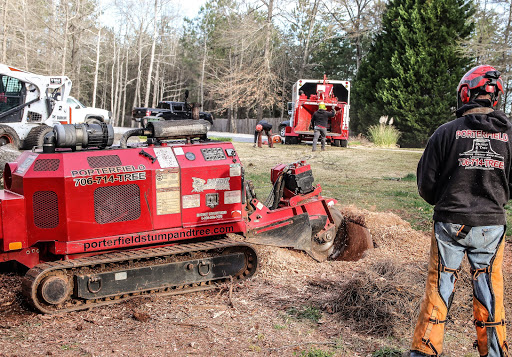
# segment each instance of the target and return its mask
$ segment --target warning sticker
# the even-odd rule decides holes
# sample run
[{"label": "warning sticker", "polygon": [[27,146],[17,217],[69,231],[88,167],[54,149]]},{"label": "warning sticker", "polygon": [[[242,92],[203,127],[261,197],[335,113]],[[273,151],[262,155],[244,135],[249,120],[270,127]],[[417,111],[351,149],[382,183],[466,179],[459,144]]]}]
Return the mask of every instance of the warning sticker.
[{"label": "warning sticker", "polygon": [[192,208],[196,208],[200,207],[200,196],[199,194],[196,194],[192,195],[184,195],[182,198],[182,203],[183,209]]},{"label": "warning sticker", "polygon": [[174,154],[178,156],[180,155],[184,155],[184,151],[183,148],[179,147],[175,148],[174,149]]},{"label": "warning sticker", "polygon": [[230,167],[230,176],[233,177],[241,176],[241,165],[238,163],[234,164],[231,164]]},{"label": "warning sticker", "polygon": [[214,212],[210,212],[198,213],[196,216],[201,219],[201,221],[211,220],[216,219],[222,219],[225,214],[226,216],[227,212],[228,211],[216,211]]},{"label": "warning sticker", "polygon": [[156,202],[157,204],[157,215],[175,214],[181,212],[180,205],[180,189],[173,189],[173,190],[157,192]]},{"label": "warning sticker", "polygon": [[156,170],[155,178],[156,180],[156,189],[175,188],[179,188],[180,186],[179,174],[178,170],[166,169],[168,170]]},{"label": "warning sticker", "polygon": [[231,204],[240,203],[241,201],[241,192],[239,191],[228,191],[224,193],[224,204]]},{"label": "warning sticker", "polygon": [[167,147],[163,148],[154,148],[154,151],[160,165],[160,167],[164,168],[173,167],[178,167],[178,163],[171,147]]},{"label": "warning sticker", "polygon": [[173,214],[181,212],[180,191],[180,181],[179,172],[177,168],[173,169],[168,169],[156,170],[155,176],[156,196],[157,215]]},{"label": "warning sticker", "polygon": [[32,164],[35,160],[37,156],[33,155],[30,155],[19,165],[15,172],[16,173],[20,174],[24,174]]}]

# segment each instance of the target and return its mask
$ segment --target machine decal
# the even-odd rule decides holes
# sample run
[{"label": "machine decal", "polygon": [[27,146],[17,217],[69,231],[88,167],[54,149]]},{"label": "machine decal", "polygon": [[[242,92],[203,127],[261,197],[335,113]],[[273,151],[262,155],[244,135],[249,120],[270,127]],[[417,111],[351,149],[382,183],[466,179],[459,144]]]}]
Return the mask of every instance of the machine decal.
[{"label": "machine decal", "polygon": [[157,215],[175,214],[181,212],[180,191],[180,181],[179,172],[177,168],[156,170],[155,178],[156,184],[156,195]]},{"label": "machine decal", "polygon": [[201,236],[206,236],[214,234],[225,234],[234,232],[234,226],[218,226],[213,228],[193,228],[170,231],[165,231],[143,234],[124,235],[120,236],[93,240],[83,243],[83,247],[84,251],[88,251],[101,250],[107,248],[122,247],[132,245],[171,241],[177,239],[189,238]]},{"label": "machine decal", "polygon": [[240,203],[241,201],[241,192],[239,191],[228,191],[224,193],[224,204],[231,204]]},{"label": "machine decal", "polygon": [[202,192],[206,190],[230,190],[230,177],[224,178],[213,178],[206,180],[200,178],[192,177],[193,181],[192,185],[193,189],[192,192]]},{"label": "machine decal", "polygon": [[37,155],[31,155],[27,157],[18,167],[15,173],[22,174],[24,174],[36,159]]},{"label": "machine decal", "polygon": [[101,175],[93,177],[74,178],[75,187],[91,185],[96,184],[105,184],[119,182],[129,182],[133,181],[146,180],[146,172],[134,172],[132,173],[126,173],[111,175]]},{"label": "machine decal", "polygon": [[206,206],[213,209],[215,207],[219,204],[219,194],[217,193],[208,193],[210,194],[206,194]]},{"label": "machine decal", "polygon": [[177,156],[184,155],[184,151],[183,148],[179,147],[175,148],[174,149],[174,154]]},{"label": "machine decal", "polygon": [[200,195],[198,194],[195,194],[191,195],[184,195],[182,198],[182,205],[183,209],[192,208],[196,208],[200,207]]},{"label": "machine decal", "polygon": [[159,163],[161,168],[177,167],[179,166],[175,156],[171,147],[165,147],[163,148],[154,148],[154,151]]},{"label": "machine decal", "polygon": [[227,213],[227,211],[217,211],[215,212],[209,212],[197,213],[197,215],[196,216],[202,220],[202,221],[218,219],[222,219],[224,215],[228,214]]},{"label": "machine decal", "polygon": [[109,167],[89,169],[77,170],[71,170],[71,177],[84,176],[89,176],[105,174],[126,173],[138,171],[142,171],[146,170],[145,165],[140,164],[137,168],[132,165],[121,166]]},{"label": "machine decal", "polygon": [[233,177],[241,176],[241,165],[238,163],[234,164],[231,164],[230,167],[230,176]]}]

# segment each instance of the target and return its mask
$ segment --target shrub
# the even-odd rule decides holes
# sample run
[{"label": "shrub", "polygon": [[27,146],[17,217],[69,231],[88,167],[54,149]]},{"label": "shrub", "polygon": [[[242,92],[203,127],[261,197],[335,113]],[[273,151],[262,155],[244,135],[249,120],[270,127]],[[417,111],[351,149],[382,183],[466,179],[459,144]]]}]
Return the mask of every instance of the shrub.
[{"label": "shrub", "polygon": [[401,134],[396,128],[390,125],[378,124],[380,125],[376,125],[370,126],[368,130],[369,134],[370,141],[372,141],[376,146],[381,147],[396,147]]}]

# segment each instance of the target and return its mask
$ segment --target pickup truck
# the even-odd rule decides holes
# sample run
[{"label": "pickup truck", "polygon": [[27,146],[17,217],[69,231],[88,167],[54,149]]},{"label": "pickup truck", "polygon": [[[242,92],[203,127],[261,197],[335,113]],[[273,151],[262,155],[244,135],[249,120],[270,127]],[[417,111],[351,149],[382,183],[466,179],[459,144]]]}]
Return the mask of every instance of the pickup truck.
[{"label": "pickup truck", "polygon": [[81,123],[98,124],[102,122],[107,124],[111,124],[112,113],[106,110],[98,108],[88,107],[83,104],[74,97],[68,96],[67,99],[67,103],[70,109],[70,123],[76,124]]},{"label": "pickup truck", "polygon": [[[190,104],[186,102],[164,101],[160,101],[156,108],[135,107],[132,111],[132,119],[139,122],[145,117],[158,117],[164,120],[179,120],[192,119],[192,110]],[[213,114],[206,112],[199,112],[199,118],[208,121],[213,126]]]}]

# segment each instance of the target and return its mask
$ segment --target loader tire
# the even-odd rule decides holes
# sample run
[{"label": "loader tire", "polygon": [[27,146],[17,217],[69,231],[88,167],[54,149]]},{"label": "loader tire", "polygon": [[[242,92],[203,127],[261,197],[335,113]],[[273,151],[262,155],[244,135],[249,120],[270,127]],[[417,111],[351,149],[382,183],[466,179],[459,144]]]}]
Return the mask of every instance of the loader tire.
[{"label": "loader tire", "polygon": [[341,145],[341,140],[337,139],[335,139],[332,141],[332,145],[336,147],[340,147]]},{"label": "loader tire", "polygon": [[45,135],[53,130],[53,128],[47,125],[40,125],[32,128],[24,142],[24,149],[29,150],[30,150],[34,147],[42,147],[43,145],[44,137]]},{"label": "loader tire", "polygon": [[341,141],[341,147],[348,147],[348,140],[344,139],[342,140]]},{"label": "loader tire", "polygon": [[14,129],[6,125],[0,125],[0,146],[2,146],[10,144],[16,147],[16,149],[20,149],[20,139],[18,135]]}]

